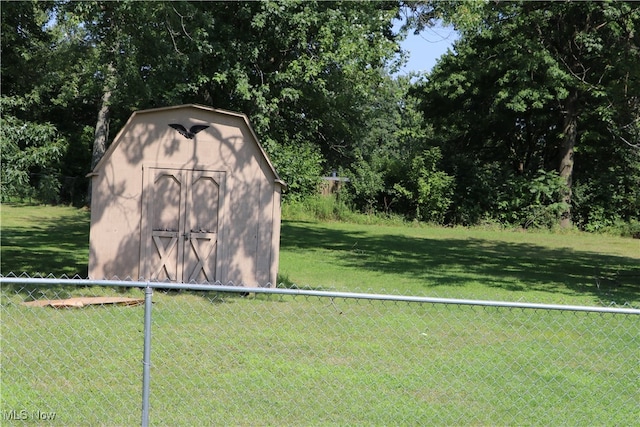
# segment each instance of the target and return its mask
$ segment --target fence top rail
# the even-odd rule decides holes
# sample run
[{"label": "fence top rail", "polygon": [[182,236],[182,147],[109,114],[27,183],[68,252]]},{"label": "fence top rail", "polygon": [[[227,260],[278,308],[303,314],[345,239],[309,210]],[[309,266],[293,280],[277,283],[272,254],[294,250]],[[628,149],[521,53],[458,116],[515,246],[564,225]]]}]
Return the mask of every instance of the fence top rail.
[{"label": "fence top rail", "polygon": [[176,283],[145,281],[121,280],[96,280],[90,279],[46,277],[40,278],[5,276],[0,276],[0,285],[7,284],[39,285],[104,286],[147,288],[153,289],[157,288],[175,290],[210,291],[221,292],[267,294],[302,296],[312,296],[332,298],[340,298],[425,303],[493,307],[567,311],[624,314],[640,315],[640,309],[621,307],[609,307],[583,306],[500,301],[426,297],[402,295],[346,292],[306,289],[274,288],[270,287],[248,287],[231,284],[225,285],[219,282],[202,284],[192,283]]}]

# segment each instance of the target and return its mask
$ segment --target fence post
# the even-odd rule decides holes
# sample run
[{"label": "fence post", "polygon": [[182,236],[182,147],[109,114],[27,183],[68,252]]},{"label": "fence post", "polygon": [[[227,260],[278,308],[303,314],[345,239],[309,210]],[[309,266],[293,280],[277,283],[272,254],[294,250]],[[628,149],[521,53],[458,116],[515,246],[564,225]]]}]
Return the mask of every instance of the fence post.
[{"label": "fence post", "polygon": [[150,357],[151,335],[151,325],[152,299],[153,289],[147,284],[145,291],[145,304],[144,327],[144,339],[143,362],[143,379],[142,402],[142,427],[148,427],[149,423],[149,397],[150,375]]}]

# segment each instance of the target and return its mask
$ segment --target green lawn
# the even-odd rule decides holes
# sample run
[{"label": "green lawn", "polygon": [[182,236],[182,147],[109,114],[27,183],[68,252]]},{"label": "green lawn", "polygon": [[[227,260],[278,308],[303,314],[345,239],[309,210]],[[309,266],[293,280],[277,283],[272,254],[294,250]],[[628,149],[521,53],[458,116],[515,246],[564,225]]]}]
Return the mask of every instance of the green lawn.
[{"label": "green lawn", "polygon": [[[349,291],[385,292],[425,296],[589,305],[614,303],[640,306],[640,240],[574,232],[563,233],[502,231],[478,228],[455,228],[388,225],[372,225],[284,220],[282,226],[279,280],[283,285]],[[1,211],[1,255],[0,272],[87,276],[89,215],[87,211],[65,207],[19,206],[4,204]]]},{"label": "green lawn", "polygon": [[587,305],[612,303],[640,305],[640,240],[582,233],[521,232],[462,228],[357,225],[351,224],[284,221],[282,229],[280,275],[285,282],[303,286],[395,293],[425,296]]},{"label": "green lawn", "polygon": [[90,213],[86,211],[70,207],[15,205],[3,203],[0,207],[0,272],[4,274],[25,272],[30,275],[38,274],[43,275],[52,274],[56,276],[62,275],[87,277]]},{"label": "green lawn", "polygon": [[[637,377],[640,373],[640,335],[638,316],[351,300],[310,297],[206,297],[199,293],[154,293],[151,356],[151,425],[181,426],[218,425],[632,425],[639,418]],[[2,319],[1,409],[53,411],[58,415],[54,425],[136,425],[140,421],[143,307],[95,307],[65,310],[30,308],[8,302],[3,294]],[[89,288],[74,293],[92,294]]]},{"label": "green lawn", "polygon": [[[640,418],[638,380],[640,373],[640,324],[638,316],[320,298],[255,295],[245,298],[213,293],[155,291],[153,301],[150,425],[632,425]],[[280,275],[284,286],[482,299],[495,299],[589,305],[628,302],[638,306],[638,240],[575,233],[511,232],[476,229],[283,221]],[[141,290],[88,287],[23,288],[3,284],[0,303],[2,347],[0,370],[2,425],[13,425],[10,413],[25,414],[33,420],[38,411],[57,413],[47,425],[136,425],[140,422],[143,327],[143,307],[93,307],[64,310],[25,307],[19,302],[33,298],[106,295],[142,296]],[[86,268],[88,213],[68,208],[2,206],[2,274],[21,269],[31,273],[72,274]],[[595,283],[595,275],[601,276],[599,290]]]}]

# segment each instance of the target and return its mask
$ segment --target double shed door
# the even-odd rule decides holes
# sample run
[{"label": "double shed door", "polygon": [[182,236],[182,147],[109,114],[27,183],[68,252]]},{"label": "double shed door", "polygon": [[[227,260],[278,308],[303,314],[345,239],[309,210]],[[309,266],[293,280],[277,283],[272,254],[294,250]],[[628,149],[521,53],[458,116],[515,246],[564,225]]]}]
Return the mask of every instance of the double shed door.
[{"label": "double shed door", "polygon": [[186,170],[157,167],[150,167],[145,170],[143,205],[143,219],[141,264],[144,277],[150,280],[177,282],[214,282],[220,279],[220,262],[221,258],[219,242],[225,183],[225,173],[220,171],[200,170]]}]

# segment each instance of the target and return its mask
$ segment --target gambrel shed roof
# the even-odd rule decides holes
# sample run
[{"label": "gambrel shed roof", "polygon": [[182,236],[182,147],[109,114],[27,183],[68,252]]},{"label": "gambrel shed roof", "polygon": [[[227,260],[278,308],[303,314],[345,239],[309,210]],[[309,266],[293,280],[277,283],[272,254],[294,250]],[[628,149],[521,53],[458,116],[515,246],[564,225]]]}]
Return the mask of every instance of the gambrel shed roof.
[{"label": "gambrel shed roof", "polygon": [[92,210],[89,275],[95,278],[119,276],[155,280],[211,282],[215,281],[241,283],[263,286],[267,283],[275,284],[278,264],[280,227],[280,197],[284,185],[257,138],[246,115],[198,105],[190,104],[135,112],[126,123],[92,173]]}]

